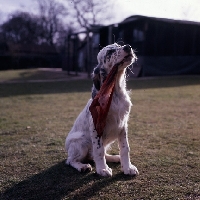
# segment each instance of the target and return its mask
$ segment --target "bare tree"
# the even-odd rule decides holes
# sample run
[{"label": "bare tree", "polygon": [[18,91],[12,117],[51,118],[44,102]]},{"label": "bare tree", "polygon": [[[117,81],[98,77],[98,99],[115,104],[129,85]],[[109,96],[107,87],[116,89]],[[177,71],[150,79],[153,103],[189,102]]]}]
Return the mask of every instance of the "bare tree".
[{"label": "bare tree", "polygon": [[43,28],[44,31],[42,37],[45,40],[43,41],[47,43],[50,45],[54,45],[56,39],[58,38],[60,30],[61,31],[63,31],[63,23],[62,18],[68,14],[67,11],[67,10],[64,6],[64,5],[54,0],[37,0],[38,4],[40,19],[40,24]]},{"label": "bare tree", "polygon": [[22,12],[17,12],[13,14],[12,14],[9,20],[4,23],[3,24],[1,27],[3,36],[5,41],[17,44],[38,44],[39,42],[39,37],[38,37],[41,33],[42,32],[42,28],[38,23],[37,17],[34,16],[28,13]]},{"label": "bare tree", "polygon": [[90,29],[90,25],[101,24],[103,23],[110,18],[111,18],[112,11],[111,7],[113,3],[113,1],[111,0],[110,1],[106,0],[72,0],[70,1],[71,3],[70,4],[72,8],[72,16],[74,16],[74,19],[78,24],[80,26],[86,30]]}]

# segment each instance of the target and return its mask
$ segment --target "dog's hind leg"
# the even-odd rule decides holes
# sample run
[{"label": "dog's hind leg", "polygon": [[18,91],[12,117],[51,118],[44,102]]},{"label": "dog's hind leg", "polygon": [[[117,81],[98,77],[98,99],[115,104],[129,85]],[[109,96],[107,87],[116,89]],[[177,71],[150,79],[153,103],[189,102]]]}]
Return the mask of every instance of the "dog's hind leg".
[{"label": "dog's hind leg", "polygon": [[111,155],[106,153],[105,156],[107,162],[116,162],[116,163],[120,162],[120,156],[118,155]]},{"label": "dog's hind leg", "polygon": [[68,149],[68,157],[66,161],[66,164],[71,166],[78,170],[79,172],[92,171],[92,168],[90,164],[86,164],[80,163],[87,157],[88,151],[87,147],[83,147],[83,145],[79,144],[75,141],[76,142],[71,142]]}]

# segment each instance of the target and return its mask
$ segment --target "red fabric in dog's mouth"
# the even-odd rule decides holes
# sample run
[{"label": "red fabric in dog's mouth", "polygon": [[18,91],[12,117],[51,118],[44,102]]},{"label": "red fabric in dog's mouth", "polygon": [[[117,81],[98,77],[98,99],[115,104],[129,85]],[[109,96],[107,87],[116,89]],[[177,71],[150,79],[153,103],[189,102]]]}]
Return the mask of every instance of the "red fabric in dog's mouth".
[{"label": "red fabric in dog's mouth", "polygon": [[111,103],[114,90],[116,77],[120,63],[115,65],[114,65],[112,69],[105,80],[100,89],[100,90],[93,100],[89,108],[90,111],[92,116],[94,125],[98,135],[100,137],[102,136],[104,129],[106,125],[106,120],[110,106]]}]

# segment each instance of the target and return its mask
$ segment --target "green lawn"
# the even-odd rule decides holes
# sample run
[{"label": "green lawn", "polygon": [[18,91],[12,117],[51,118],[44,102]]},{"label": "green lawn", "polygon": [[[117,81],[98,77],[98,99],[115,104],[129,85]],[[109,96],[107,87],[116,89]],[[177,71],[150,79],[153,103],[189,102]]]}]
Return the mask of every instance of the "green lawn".
[{"label": "green lawn", "polygon": [[[64,164],[66,156],[64,149],[65,139],[75,119],[90,97],[91,80],[76,80],[64,82],[28,83],[0,84],[0,188],[1,194],[0,199],[23,199],[36,199],[40,200],[63,199],[153,199],[200,199],[200,99],[200,77],[196,76],[191,77],[173,77],[142,80],[128,80],[128,87],[131,91],[131,97],[133,105],[129,122],[129,140],[131,151],[131,162],[138,167],[140,175],[136,177],[131,177],[123,175],[118,164],[108,164],[113,170],[113,177],[107,178],[100,177],[93,172],[87,173],[80,173]],[[114,145],[110,152],[117,153],[117,145]]]}]

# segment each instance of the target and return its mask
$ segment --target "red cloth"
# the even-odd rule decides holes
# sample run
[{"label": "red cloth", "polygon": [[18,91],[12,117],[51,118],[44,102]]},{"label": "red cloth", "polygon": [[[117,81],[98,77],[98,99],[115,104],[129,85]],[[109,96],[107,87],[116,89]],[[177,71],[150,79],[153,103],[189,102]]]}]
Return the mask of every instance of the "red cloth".
[{"label": "red cloth", "polygon": [[106,120],[110,106],[114,90],[116,77],[118,70],[118,65],[115,65],[110,72],[102,85],[99,92],[98,93],[93,100],[89,108],[90,111],[93,118],[93,122],[98,135],[100,138],[102,135],[106,124]]}]

